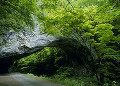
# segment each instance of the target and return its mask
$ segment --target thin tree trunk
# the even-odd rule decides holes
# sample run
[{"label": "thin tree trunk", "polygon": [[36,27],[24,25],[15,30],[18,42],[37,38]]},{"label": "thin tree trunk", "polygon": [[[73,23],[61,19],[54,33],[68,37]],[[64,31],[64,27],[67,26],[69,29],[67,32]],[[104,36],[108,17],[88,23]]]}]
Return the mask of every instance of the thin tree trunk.
[{"label": "thin tree trunk", "polygon": [[[99,65],[101,69],[102,67],[102,61],[101,56],[97,53],[97,54],[99,61]],[[104,83],[104,74],[102,73],[100,73],[100,83]],[[95,47],[96,52],[98,52],[96,48]]]}]

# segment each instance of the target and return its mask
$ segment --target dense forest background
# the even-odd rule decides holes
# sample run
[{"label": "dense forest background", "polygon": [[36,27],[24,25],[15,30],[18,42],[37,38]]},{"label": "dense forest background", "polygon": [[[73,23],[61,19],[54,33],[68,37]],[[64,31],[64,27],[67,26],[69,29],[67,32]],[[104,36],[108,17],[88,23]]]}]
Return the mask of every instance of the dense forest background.
[{"label": "dense forest background", "polygon": [[[39,25],[43,27],[38,28],[43,31],[49,35],[52,35],[56,37],[62,36],[79,40],[79,38],[83,39],[84,42],[88,42],[90,48],[86,49],[86,48],[82,46],[81,47],[79,42],[75,47],[73,46],[67,46],[67,45],[63,47],[58,46],[56,47],[47,47],[40,51],[16,61],[11,66],[10,70],[25,73],[32,73],[38,76],[43,75],[48,76],[52,78],[58,78],[62,79],[69,78],[73,78],[79,82],[80,84],[80,80],[84,80],[86,84],[84,85],[87,86],[95,86],[100,85],[111,86],[119,86],[120,78],[120,1],[118,0],[1,0],[0,3],[0,35],[5,35],[7,30],[8,31],[12,30],[16,32],[20,32],[22,29],[26,28],[29,30],[34,30],[34,20],[35,18],[38,22],[39,20]],[[88,51],[91,51],[91,47],[95,50],[96,56],[92,55],[94,54]],[[82,79],[79,77],[83,77]]]}]

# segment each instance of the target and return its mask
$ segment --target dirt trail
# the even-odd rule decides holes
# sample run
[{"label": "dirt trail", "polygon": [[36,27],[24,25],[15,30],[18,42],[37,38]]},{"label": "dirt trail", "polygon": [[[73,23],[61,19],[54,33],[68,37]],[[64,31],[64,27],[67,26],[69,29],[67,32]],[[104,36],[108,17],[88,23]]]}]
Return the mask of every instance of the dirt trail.
[{"label": "dirt trail", "polygon": [[1,75],[0,78],[0,86],[63,86],[65,85],[60,85],[56,83],[50,82],[49,81],[36,78],[34,78],[28,77],[18,73],[12,73],[14,74]]}]

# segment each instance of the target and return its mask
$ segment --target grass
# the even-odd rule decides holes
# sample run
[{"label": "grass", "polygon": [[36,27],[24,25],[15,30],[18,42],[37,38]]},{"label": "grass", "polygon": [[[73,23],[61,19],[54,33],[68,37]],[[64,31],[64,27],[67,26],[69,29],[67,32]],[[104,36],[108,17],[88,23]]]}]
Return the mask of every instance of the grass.
[{"label": "grass", "polygon": [[[35,75],[31,74],[28,73],[28,74],[24,74],[30,77],[33,77],[33,78],[40,78],[41,79],[49,80],[49,81],[56,82],[56,83],[62,84],[66,86],[120,86],[120,83],[118,83],[114,81],[111,81],[111,84],[110,83],[106,83],[102,85],[97,84],[96,80],[95,80],[94,79],[92,80],[91,78],[88,77],[79,77],[79,79],[75,79],[75,78],[62,78],[62,77],[54,77],[55,78],[47,77],[43,75],[38,77],[38,76],[35,76]],[[94,81],[93,81],[94,80]]]},{"label": "grass", "polygon": [[62,84],[66,86],[84,86],[84,82],[82,80],[80,83],[76,80],[67,78],[65,79],[55,78],[51,78],[43,76],[39,76],[39,77],[32,74],[28,74],[30,73],[26,74],[24,74],[30,77],[43,79],[48,80],[54,82],[56,82]]}]

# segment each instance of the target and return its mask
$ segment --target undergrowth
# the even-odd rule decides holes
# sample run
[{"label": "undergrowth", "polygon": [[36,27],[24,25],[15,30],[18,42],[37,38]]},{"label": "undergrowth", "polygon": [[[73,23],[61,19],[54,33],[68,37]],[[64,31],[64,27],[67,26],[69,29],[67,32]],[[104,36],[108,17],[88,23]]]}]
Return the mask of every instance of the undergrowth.
[{"label": "undergrowth", "polygon": [[101,85],[96,82],[97,81],[89,77],[81,77],[75,78],[73,77],[69,78],[71,77],[67,78],[69,77],[64,78],[60,77],[53,77],[55,78],[51,77],[48,77],[44,75],[38,76],[32,75],[34,74],[26,73],[28,74],[24,74],[30,77],[43,79],[48,80],[54,82],[56,82],[62,84],[66,86],[119,86],[119,84],[115,81],[111,81],[111,83],[106,83]]},{"label": "undergrowth", "polygon": [[55,78],[47,77],[43,75],[44,76],[39,76],[39,77],[32,74],[28,74],[30,73],[26,74],[27,76],[37,78],[43,79],[55,82],[68,86],[84,86],[84,82],[82,80],[80,83],[77,81],[71,78],[72,79],[66,78],[65,79]]}]

